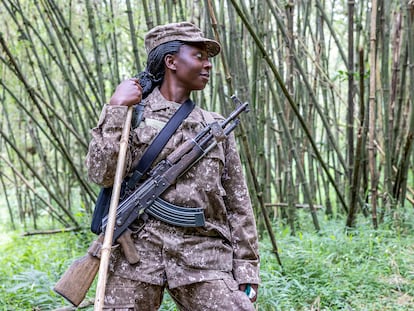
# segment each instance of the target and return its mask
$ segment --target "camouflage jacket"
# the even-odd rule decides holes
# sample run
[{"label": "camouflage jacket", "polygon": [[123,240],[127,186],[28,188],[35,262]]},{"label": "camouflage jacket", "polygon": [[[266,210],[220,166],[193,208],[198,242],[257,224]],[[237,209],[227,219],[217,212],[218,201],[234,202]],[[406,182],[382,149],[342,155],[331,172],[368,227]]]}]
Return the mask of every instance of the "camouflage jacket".
[{"label": "camouflage jacket", "polygon": [[[239,284],[248,283],[259,284],[259,261],[257,232],[249,194],[246,185],[234,136],[232,133],[229,138],[219,144],[169,188],[163,193],[162,198],[171,203],[185,207],[203,207],[206,223],[203,228],[183,228],[169,225],[154,219],[150,219],[135,241],[136,246],[141,255],[141,262],[132,266],[123,258],[121,250],[113,252],[111,268],[115,274],[154,284],[163,284],[167,281],[170,287],[179,286],[201,281],[222,278],[231,275]],[[102,186],[109,186],[113,183],[119,148],[119,142],[128,107],[105,105],[98,124],[91,132],[92,138],[86,160],[89,178],[94,182]],[[137,162],[156,135],[178,108],[179,104],[165,100],[157,88],[144,100],[145,107],[144,117],[139,126],[131,131],[126,159],[126,175]],[[164,158],[185,141],[192,138],[209,123],[215,120],[223,120],[222,116],[195,107],[189,116],[185,119],[157,158],[156,162]]]}]

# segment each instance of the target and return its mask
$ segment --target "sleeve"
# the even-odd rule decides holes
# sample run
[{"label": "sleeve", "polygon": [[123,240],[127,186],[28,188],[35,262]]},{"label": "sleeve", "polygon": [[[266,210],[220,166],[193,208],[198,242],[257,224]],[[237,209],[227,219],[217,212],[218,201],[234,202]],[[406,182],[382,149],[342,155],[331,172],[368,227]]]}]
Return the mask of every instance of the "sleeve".
[{"label": "sleeve", "polygon": [[233,133],[229,137],[226,152],[225,174],[223,177],[223,185],[226,191],[226,195],[225,199],[232,239],[233,253],[233,273],[235,278],[239,284],[259,284],[260,280],[259,276],[260,264],[258,249],[258,239],[256,225],[249,194],[235,140]]},{"label": "sleeve", "polygon": [[[90,141],[85,163],[87,168],[89,179],[95,183],[103,187],[108,187],[112,185],[114,180],[118,158],[120,141],[127,113],[128,107],[124,106],[113,106],[105,105],[101,113],[97,126],[91,130],[92,139]],[[131,148],[128,148],[126,156],[126,160],[125,171],[128,172],[132,164],[132,160]]]}]

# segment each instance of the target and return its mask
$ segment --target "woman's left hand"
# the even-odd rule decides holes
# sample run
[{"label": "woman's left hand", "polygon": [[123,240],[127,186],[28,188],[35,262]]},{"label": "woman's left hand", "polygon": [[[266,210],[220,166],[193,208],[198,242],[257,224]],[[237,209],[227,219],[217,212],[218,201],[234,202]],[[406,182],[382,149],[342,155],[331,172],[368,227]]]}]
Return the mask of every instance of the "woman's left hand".
[{"label": "woman's left hand", "polygon": [[[248,295],[250,299],[251,302],[255,302],[257,300],[258,290],[258,284],[241,284],[240,283],[239,288],[241,291],[245,292],[249,285],[251,287],[250,290],[250,295]],[[248,294],[247,292],[246,294]]]}]

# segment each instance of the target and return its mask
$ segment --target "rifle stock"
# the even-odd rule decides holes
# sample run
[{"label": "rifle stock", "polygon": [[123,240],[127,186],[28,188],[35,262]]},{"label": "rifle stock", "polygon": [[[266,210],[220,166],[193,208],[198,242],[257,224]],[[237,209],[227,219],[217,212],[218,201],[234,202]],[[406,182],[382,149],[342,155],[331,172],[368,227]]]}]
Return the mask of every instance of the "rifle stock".
[{"label": "rifle stock", "polygon": [[83,300],[92,284],[99,269],[100,259],[89,254],[89,253],[84,256],[74,261],[55,286],[53,290],[62,296],[75,306],[78,306]]},{"label": "rifle stock", "polygon": [[103,235],[100,235],[90,246],[86,255],[74,261],[56,284],[53,289],[57,293],[74,305],[77,306],[82,302],[92,284],[99,269],[100,263],[100,255],[103,239]]}]

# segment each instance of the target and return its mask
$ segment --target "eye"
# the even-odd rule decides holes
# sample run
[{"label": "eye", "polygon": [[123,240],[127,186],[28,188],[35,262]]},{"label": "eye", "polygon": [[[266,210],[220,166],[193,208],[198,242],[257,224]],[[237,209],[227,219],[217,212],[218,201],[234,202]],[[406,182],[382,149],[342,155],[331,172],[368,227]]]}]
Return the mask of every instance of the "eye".
[{"label": "eye", "polygon": [[201,52],[197,52],[196,54],[196,58],[201,59],[203,59],[203,54]]}]

